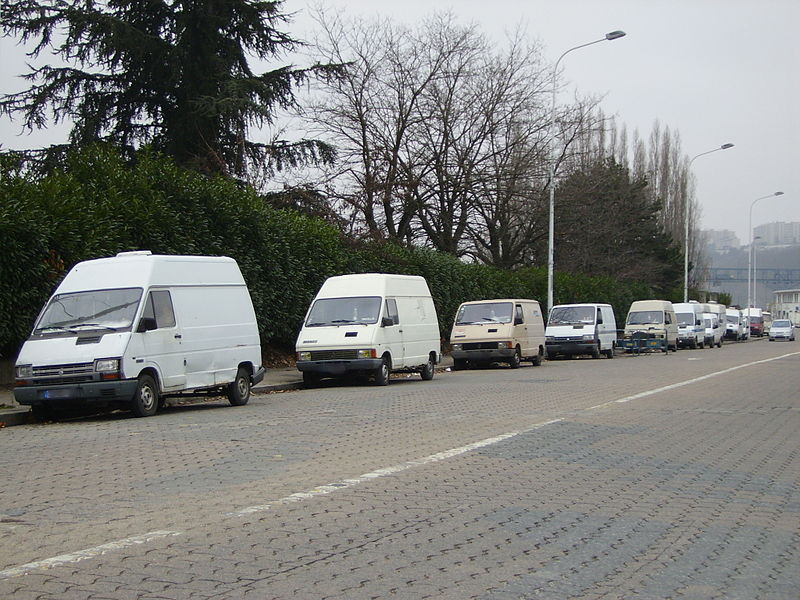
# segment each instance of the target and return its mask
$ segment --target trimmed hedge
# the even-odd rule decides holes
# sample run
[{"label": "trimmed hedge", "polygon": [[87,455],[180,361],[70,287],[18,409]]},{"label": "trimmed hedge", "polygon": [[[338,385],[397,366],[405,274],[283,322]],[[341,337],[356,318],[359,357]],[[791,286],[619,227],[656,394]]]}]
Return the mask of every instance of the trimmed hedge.
[{"label": "trimmed hedge", "polygon": [[[0,163],[0,238],[4,247],[0,257],[0,350],[6,358],[14,354],[27,336],[41,306],[71,266],[82,260],[111,255],[124,250],[149,249],[155,253],[225,255],[236,258],[246,279],[258,316],[262,343],[292,348],[307,308],[323,281],[331,275],[360,272],[389,272],[422,275],[427,279],[436,303],[443,338],[447,339],[455,310],[462,301],[506,297],[546,298],[546,271],[538,267],[511,272],[484,265],[465,264],[454,257],[431,250],[376,243],[347,243],[334,227],[317,218],[270,207],[251,189],[224,177],[209,177],[177,167],[171,160],[143,150],[133,163],[124,162],[113,148],[96,145],[69,156],[63,167],[37,179],[21,172],[7,154]],[[586,301],[613,303],[620,320],[631,301],[653,295],[646,285],[619,284],[611,279],[556,273],[556,303]]]}]

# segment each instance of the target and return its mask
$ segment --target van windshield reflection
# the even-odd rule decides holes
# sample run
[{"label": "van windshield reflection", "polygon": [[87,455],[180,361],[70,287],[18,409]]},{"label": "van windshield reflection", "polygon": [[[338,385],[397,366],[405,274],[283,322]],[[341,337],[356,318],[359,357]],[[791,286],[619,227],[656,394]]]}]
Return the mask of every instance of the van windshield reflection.
[{"label": "van windshield reflection", "polygon": [[629,313],[627,323],[627,324],[632,325],[657,324],[663,324],[664,320],[664,313],[661,311],[636,311]]},{"label": "van windshield reflection", "polygon": [[554,307],[551,313],[548,324],[553,325],[570,325],[593,324],[596,312],[594,307]]},{"label": "van windshield reflection", "polygon": [[142,288],[122,288],[124,289],[95,290],[69,293],[56,295],[49,301],[34,330],[35,334],[60,333],[65,332],[74,333],[81,330],[102,329],[114,331],[131,327],[142,293]]},{"label": "van windshield reflection", "polygon": [[306,327],[315,327],[351,324],[361,324],[365,325],[377,323],[380,314],[381,302],[381,297],[348,297],[344,298],[336,298],[318,299],[313,304],[306,322]]},{"label": "van windshield reflection", "polygon": [[494,323],[508,323],[512,322],[513,308],[512,302],[491,302],[490,303],[470,304],[462,306],[457,316],[456,325],[464,325]]}]

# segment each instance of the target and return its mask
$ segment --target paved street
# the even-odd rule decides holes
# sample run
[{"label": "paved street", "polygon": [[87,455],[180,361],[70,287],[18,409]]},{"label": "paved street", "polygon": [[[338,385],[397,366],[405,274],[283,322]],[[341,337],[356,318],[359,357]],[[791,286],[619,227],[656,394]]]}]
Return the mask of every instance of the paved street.
[{"label": "paved street", "polygon": [[509,600],[523,598],[619,598],[798,599],[800,587],[800,344],[756,340],[717,349],[687,350],[668,355],[548,361],[542,365],[437,374],[431,383],[415,377],[395,380],[387,387],[345,385],[254,396],[246,407],[229,407],[226,402],[174,408],[146,420],[118,414],[0,430],[0,598],[116,599],[253,598],[428,598]]}]

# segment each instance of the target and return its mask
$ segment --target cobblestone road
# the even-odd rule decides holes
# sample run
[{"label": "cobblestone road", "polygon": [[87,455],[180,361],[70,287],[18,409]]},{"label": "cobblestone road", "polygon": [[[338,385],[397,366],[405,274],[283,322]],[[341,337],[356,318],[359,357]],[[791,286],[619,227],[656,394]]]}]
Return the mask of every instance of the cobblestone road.
[{"label": "cobblestone road", "polygon": [[0,598],[105,599],[136,598],[470,598],[508,600],[523,598],[655,598],[794,599],[800,598],[800,441],[800,346],[754,341],[716,349],[617,359],[557,361],[513,371],[505,368],[438,375],[433,381],[399,380],[385,388],[342,386],[254,397],[246,407],[233,408],[220,404],[177,408],[147,420],[114,415],[52,424],[15,427],[0,431]]}]

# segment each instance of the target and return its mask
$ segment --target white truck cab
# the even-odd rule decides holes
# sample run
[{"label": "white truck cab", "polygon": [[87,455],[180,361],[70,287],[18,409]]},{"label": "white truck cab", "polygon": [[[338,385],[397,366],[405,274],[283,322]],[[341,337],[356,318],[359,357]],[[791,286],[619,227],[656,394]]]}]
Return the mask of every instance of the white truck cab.
[{"label": "white truck cab", "polygon": [[235,260],[226,257],[153,255],[148,251],[135,251],[78,263],[67,274],[41,312],[16,361],[15,396],[18,403],[31,406],[37,416],[48,417],[61,408],[85,403],[131,409],[136,416],[151,416],[165,398],[187,394],[226,395],[233,406],[247,403],[251,386],[261,381],[264,375],[257,322],[247,287]]}]

